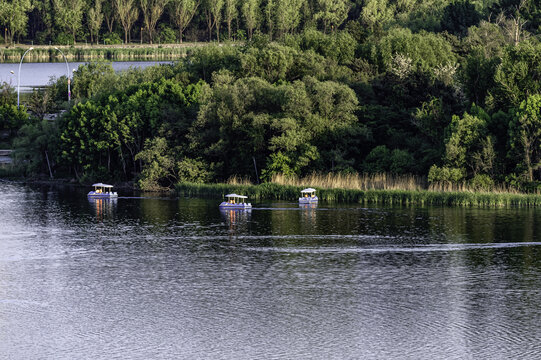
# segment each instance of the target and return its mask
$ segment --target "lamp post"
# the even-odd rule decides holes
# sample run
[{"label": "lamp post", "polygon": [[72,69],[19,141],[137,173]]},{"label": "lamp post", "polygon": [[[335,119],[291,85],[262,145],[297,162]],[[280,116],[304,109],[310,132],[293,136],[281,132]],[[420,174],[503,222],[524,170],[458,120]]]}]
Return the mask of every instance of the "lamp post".
[{"label": "lamp post", "polygon": [[71,98],[70,84],[71,80],[70,77],[69,66],[66,58],[63,52],[57,47],[55,47],[55,50],[58,50],[62,55],[65,61],[67,70],[67,75],[68,93],[68,103],[70,102]]},{"label": "lamp post", "polygon": [[21,67],[24,57],[29,51],[33,50],[33,47],[31,47],[27,50],[26,50],[21,58],[18,71],[17,90],[17,107],[19,110],[20,88],[20,79]]}]

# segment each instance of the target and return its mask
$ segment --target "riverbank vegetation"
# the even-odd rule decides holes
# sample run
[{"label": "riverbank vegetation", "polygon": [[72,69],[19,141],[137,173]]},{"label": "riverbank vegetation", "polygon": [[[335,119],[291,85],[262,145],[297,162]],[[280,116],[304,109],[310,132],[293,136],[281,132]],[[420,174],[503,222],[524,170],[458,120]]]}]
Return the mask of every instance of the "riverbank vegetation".
[{"label": "riverbank vegetation", "polygon": [[[541,50],[538,3],[512,0],[479,4],[461,0],[437,3],[427,0],[401,4],[383,1],[255,1],[258,20],[250,25],[245,13],[250,5],[237,5],[238,17],[231,24],[233,30],[246,30],[249,39],[243,44],[211,44],[191,50],[186,56],[170,64],[115,74],[108,62],[92,62],[74,71],[71,102],[66,99],[68,78],[55,79],[48,88],[34,91],[18,110],[13,88],[5,84],[1,93],[0,118],[5,143],[14,149],[15,166],[23,175],[74,178],[81,182],[102,181],[132,182],[141,189],[156,190],[173,187],[178,183],[219,183],[235,176],[256,183],[270,183],[279,176],[285,179],[310,179],[308,185],[329,188],[324,181],[341,183],[340,187],[362,192],[382,190],[363,188],[361,180],[384,175],[387,192],[433,190],[455,194],[457,190],[491,191],[514,197],[514,192],[539,193],[541,175]],[[208,34],[217,39],[221,26],[227,25],[225,7],[210,8],[211,0],[200,3],[194,21],[210,20]],[[47,113],[62,113],[56,120],[47,120]],[[299,6],[293,14],[285,10],[294,3]],[[344,3],[346,11],[330,6]],[[433,191],[421,196],[432,197]]]},{"label": "riverbank vegetation", "polygon": [[[53,46],[33,46],[33,50],[26,53],[24,60],[32,62],[63,62],[65,57],[67,61],[95,61],[102,60],[117,61],[140,60],[176,60],[185,56],[194,48],[202,44],[184,44],[173,46],[156,46],[142,45],[140,46],[132,45],[128,47],[116,46],[58,46],[62,53]],[[0,48],[0,60],[7,62],[18,63],[23,55],[29,48],[29,45],[25,47],[20,47]]]},{"label": "riverbank vegetation", "polygon": [[[484,192],[468,190],[464,191],[405,190],[380,188],[381,183],[368,184],[366,189],[341,188],[337,187],[329,188],[317,188],[317,195],[320,200],[326,202],[338,202],[385,205],[457,206],[496,207],[536,207],[541,206],[541,197],[536,194],[528,194],[504,192]],[[253,201],[272,200],[297,201],[304,186],[286,185],[271,182],[258,185],[243,183],[224,183],[212,184],[190,183],[183,182],[176,185],[175,190],[179,195],[188,196],[221,198],[227,193],[238,193],[246,195]]]}]

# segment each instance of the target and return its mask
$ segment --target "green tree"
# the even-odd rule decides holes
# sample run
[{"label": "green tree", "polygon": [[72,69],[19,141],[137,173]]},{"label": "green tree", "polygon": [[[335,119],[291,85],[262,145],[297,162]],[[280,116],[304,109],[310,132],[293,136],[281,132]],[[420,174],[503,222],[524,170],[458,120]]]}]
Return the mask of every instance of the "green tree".
[{"label": "green tree", "polygon": [[253,30],[257,27],[259,19],[259,6],[260,0],[245,0],[242,5],[242,12],[248,32],[248,39],[251,40],[253,35]]},{"label": "green tree", "polygon": [[33,123],[28,123],[22,126],[18,132],[16,137],[13,141],[13,145],[14,151],[13,155],[15,166],[21,170],[24,175],[32,175],[42,173],[48,173],[51,178],[53,177],[53,171],[55,164],[53,161],[54,155],[57,149],[58,131],[56,124],[48,121],[41,121]]},{"label": "green tree", "polygon": [[522,155],[521,165],[524,167],[527,180],[534,181],[534,171],[541,167],[541,95],[535,94],[527,97],[518,107],[510,124],[509,136],[511,148]]},{"label": "green tree", "polygon": [[53,0],[55,11],[55,19],[58,26],[63,29],[71,33],[73,37],[74,45],[76,42],[76,37],[77,33],[82,26],[82,20],[84,8],[86,4],[84,0]]},{"label": "green tree", "polygon": [[79,100],[88,99],[99,94],[111,89],[112,85],[117,82],[117,78],[110,62],[101,62],[93,62],[79,67],[74,73],[72,90],[74,99]]},{"label": "green tree", "polygon": [[26,33],[28,18],[27,12],[29,12],[33,7],[30,0],[5,0],[0,3],[0,24],[4,24],[6,31],[5,36],[6,34],[5,43],[13,43],[14,36],[25,35]]},{"label": "green tree", "polygon": [[22,105],[19,109],[16,104],[4,104],[0,106],[0,129],[9,130],[10,136],[14,135],[19,128],[28,123],[29,117],[26,108]]},{"label": "green tree", "polygon": [[99,32],[101,28],[103,21],[102,4],[103,0],[94,0],[94,7],[91,7],[88,11],[87,21],[91,37],[91,42],[95,41],[94,40],[94,33],[96,36],[96,43],[99,43]]},{"label": "green tree", "polygon": [[392,19],[393,11],[389,6],[387,0],[367,0],[361,12],[361,21],[373,32],[376,30],[381,28],[388,22]]},{"label": "green tree", "polygon": [[222,11],[224,4],[224,0],[205,0],[204,5],[204,11],[207,23],[207,26],[209,34],[209,42],[212,38],[212,29],[216,28],[218,43],[220,40],[219,34],[220,32],[220,25],[222,18]]},{"label": "green tree", "polygon": [[238,4],[238,0],[224,0],[224,18],[227,25],[228,31],[228,40],[232,39],[231,38],[231,25],[233,21],[237,18],[238,14],[238,10],[237,8]]},{"label": "green tree", "polygon": [[124,30],[124,41],[127,45],[130,35],[130,31],[133,25],[138,17],[138,10],[135,5],[137,1],[133,0],[113,0],[116,10],[116,14]]},{"label": "green tree", "polygon": [[264,15],[268,30],[269,39],[272,40],[274,32],[276,19],[275,21],[275,9],[276,5],[275,0],[267,0],[267,2],[264,9]]},{"label": "green tree", "polygon": [[317,0],[319,11],[314,14],[314,18],[321,21],[323,24],[323,30],[325,34],[329,28],[333,29],[339,27],[346,19],[348,14],[349,8],[349,1],[345,0]]},{"label": "green tree", "polygon": [[151,139],[146,139],[144,149],[135,156],[135,160],[142,161],[143,165],[141,173],[137,184],[140,189],[150,191],[159,191],[168,188],[178,181],[174,170],[175,164],[174,157],[170,154],[171,150],[168,146],[166,139],[159,137]]},{"label": "green tree", "polygon": [[442,19],[441,21],[442,29],[447,31],[453,34],[462,36],[466,35],[469,27],[478,25],[481,17],[475,8],[474,4],[473,4],[467,0],[454,0],[444,8]]},{"label": "green tree", "polygon": [[501,60],[501,64],[497,67],[494,78],[495,80],[495,86],[490,90],[486,101],[493,111],[502,110],[507,110],[514,107],[518,107],[527,97],[534,94],[541,93],[541,60],[541,43],[534,41],[529,42],[525,41],[516,46],[507,47]]},{"label": "green tree", "polygon": [[300,15],[300,10],[306,0],[276,0],[274,10],[275,8],[275,16],[277,29],[280,35],[281,36],[287,33],[291,33],[299,24],[301,18]]},{"label": "green tree", "polygon": [[172,17],[174,22],[177,26],[179,30],[179,37],[181,44],[183,40],[183,33],[192,20],[200,4],[200,0],[171,0],[170,4],[171,8],[171,12],[170,16]]},{"label": "green tree", "polygon": [[145,28],[148,32],[150,44],[152,44],[154,39],[154,34],[156,30],[156,26],[163,13],[166,6],[169,0],[139,0],[142,14],[143,16],[143,21]]}]

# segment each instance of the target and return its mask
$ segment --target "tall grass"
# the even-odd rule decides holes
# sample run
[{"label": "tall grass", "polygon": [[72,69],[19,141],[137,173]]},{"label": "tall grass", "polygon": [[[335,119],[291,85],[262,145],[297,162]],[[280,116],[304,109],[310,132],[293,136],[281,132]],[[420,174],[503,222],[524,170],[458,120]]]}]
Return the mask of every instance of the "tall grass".
[{"label": "tall grass", "polygon": [[323,201],[388,205],[419,205],[423,206],[434,205],[496,207],[534,207],[541,206],[541,196],[534,194],[521,194],[512,189],[501,187],[493,192],[479,192],[465,186],[453,188],[440,185],[428,186],[423,178],[414,176],[395,177],[383,174],[375,175],[320,175],[315,174],[299,179],[294,179],[276,175],[271,182],[258,185],[251,184],[248,179],[234,178],[229,179],[227,183],[213,184],[201,184],[185,183],[177,184],[176,191],[186,196],[208,196],[222,199],[226,193],[236,193],[249,196],[251,200],[259,201],[263,199],[296,201],[300,195],[300,190],[308,186],[316,188],[319,199]]},{"label": "tall grass", "polygon": [[[110,60],[173,60],[185,57],[190,50],[190,47],[176,47],[172,46],[164,47],[122,47],[116,46],[104,47],[77,47],[72,46],[60,48],[68,61],[85,61],[101,59]],[[52,62],[57,61],[64,61],[61,53],[53,47],[48,47],[43,46],[36,47],[25,55],[25,60],[30,61]],[[3,62],[11,62],[15,63],[19,62],[27,48],[0,48],[0,60]]]},{"label": "tall grass", "polygon": [[302,178],[288,177],[278,174],[272,177],[271,182],[279,184],[297,186],[307,186],[331,189],[340,188],[345,189],[368,190],[419,190],[426,189],[427,185],[426,178],[413,175],[405,175],[397,176],[383,173],[379,174],[335,174],[331,173],[327,174],[317,174],[315,173]]}]

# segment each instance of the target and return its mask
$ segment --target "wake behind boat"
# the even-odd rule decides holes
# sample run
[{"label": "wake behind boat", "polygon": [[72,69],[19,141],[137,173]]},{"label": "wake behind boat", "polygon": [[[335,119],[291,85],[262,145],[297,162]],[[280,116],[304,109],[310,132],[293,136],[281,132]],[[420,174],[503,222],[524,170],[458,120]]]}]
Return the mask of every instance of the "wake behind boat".
[{"label": "wake behind boat", "polygon": [[113,198],[117,198],[118,196],[117,192],[112,192],[113,185],[106,184],[100,183],[95,183],[97,184],[93,184],[94,190],[89,192],[87,196],[90,198],[98,198],[102,199]]}]

